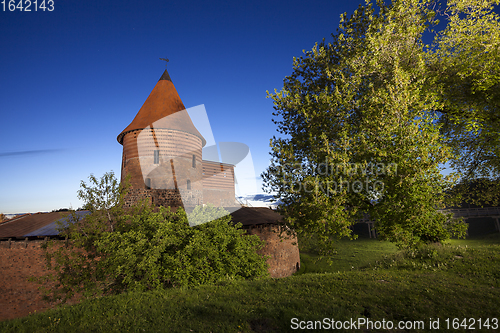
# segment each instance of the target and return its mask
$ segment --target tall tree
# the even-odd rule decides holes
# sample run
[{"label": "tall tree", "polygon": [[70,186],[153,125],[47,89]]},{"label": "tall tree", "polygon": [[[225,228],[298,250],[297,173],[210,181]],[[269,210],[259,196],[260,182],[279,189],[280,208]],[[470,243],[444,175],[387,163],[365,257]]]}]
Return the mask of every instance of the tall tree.
[{"label": "tall tree", "polygon": [[434,45],[427,54],[430,76],[435,76],[436,80],[435,88],[440,90],[442,105],[440,112],[441,131],[454,151],[454,156],[450,161],[450,166],[461,172],[462,176],[459,194],[466,195],[466,199],[478,204],[485,203],[500,205],[500,27],[500,17],[495,12],[495,7],[500,1],[454,0],[448,2],[448,6],[440,16],[448,22],[445,29],[436,36]]},{"label": "tall tree", "polygon": [[437,77],[429,75],[422,36],[425,30],[435,22],[429,1],[395,1],[388,7],[379,0],[377,13],[371,3],[359,7],[349,19],[343,14],[339,28],[330,43],[323,41],[294,62],[294,70],[291,76],[285,77],[283,90],[268,95],[273,99],[278,130],[283,136],[271,139],[272,155],[271,165],[263,175],[266,189],[282,201],[281,212],[285,215],[290,226],[303,235],[316,235],[327,245],[332,236],[351,236],[350,228],[365,212],[375,219],[379,234],[403,247],[411,247],[421,242],[445,240],[453,234],[464,235],[465,224],[455,223],[437,210],[443,203],[443,193],[454,182],[454,175],[443,177],[439,166],[452,157],[452,152],[442,137],[435,110],[442,108],[438,90],[432,89]]}]

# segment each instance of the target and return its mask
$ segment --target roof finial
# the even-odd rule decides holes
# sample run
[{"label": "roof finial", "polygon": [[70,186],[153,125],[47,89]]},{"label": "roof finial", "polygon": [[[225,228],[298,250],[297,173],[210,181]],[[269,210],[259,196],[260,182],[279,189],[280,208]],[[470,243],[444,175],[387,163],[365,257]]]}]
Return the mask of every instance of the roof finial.
[{"label": "roof finial", "polygon": [[167,58],[158,58],[161,60],[166,61],[166,68],[169,61],[169,59]]}]

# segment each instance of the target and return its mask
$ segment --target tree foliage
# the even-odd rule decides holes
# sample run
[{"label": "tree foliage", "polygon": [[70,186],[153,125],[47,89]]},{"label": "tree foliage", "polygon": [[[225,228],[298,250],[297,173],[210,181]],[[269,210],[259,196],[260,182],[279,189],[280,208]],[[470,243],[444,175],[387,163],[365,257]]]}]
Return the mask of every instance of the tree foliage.
[{"label": "tree foliage", "polygon": [[[77,294],[88,296],[112,294],[133,290],[140,291],[173,287],[187,287],[204,284],[213,284],[219,281],[258,278],[268,276],[266,258],[255,252],[264,245],[256,235],[245,235],[240,224],[233,224],[230,216],[213,207],[197,207],[192,213],[199,220],[207,221],[207,217],[221,217],[198,226],[190,227],[185,211],[179,207],[174,213],[168,208],[161,207],[156,209],[148,202],[141,202],[128,209],[124,209],[124,198],[128,187],[119,185],[112,173],[106,173],[100,180],[91,175],[89,184],[82,182],[78,196],[85,201],[85,207],[91,211],[85,218],[69,225],[61,231],[60,235],[68,237],[69,241],[66,246],[55,240],[46,246],[47,264],[55,273],[42,279],[42,283],[51,278],[56,284],[47,290],[51,300],[60,299],[66,300]],[[73,215],[73,221],[79,220]]]},{"label": "tree foliage", "polygon": [[448,6],[441,15],[448,21],[447,27],[436,36],[434,45],[426,55],[429,66],[428,74],[436,79],[435,87],[439,90],[442,103],[439,120],[442,125],[441,132],[453,149],[454,154],[450,161],[451,166],[462,173],[461,182],[455,192],[474,204],[500,205],[500,33],[500,18],[493,8],[500,1],[448,0]]},{"label": "tree foliage", "polygon": [[[351,236],[350,227],[367,213],[374,219],[379,235],[404,247],[411,247],[423,242],[439,242],[454,235],[465,236],[466,225],[439,211],[450,197],[443,194],[449,193],[460,177],[460,172],[442,176],[440,166],[450,161],[464,174],[470,170],[470,165],[463,162],[474,145],[470,140],[465,152],[461,150],[459,136],[479,135],[490,142],[489,153],[481,155],[496,160],[498,147],[496,132],[482,121],[491,114],[498,115],[493,102],[481,104],[470,99],[469,107],[453,97],[456,92],[450,82],[464,86],[475,84],[470,89],[496,100],[498,72],[497,52],[498,38],[486,45],[487,35],[475,38],[476,44],[484,45],[483,51],[472,47],[478,62],[481,56],[488,60],[469,66],[463,61],[472,61],[459,46],[468,47],[467,37],[472,31],[461,31],[459,27],[468,27],[468,20],[483,22],[498,35],[498,18],[491,13],[491,1],[449,1],[445,12],[449,21],[448,28],[438,34],[432,30],[437,23],[435,5],[432,1],[403,0],[393,2],[387,6],[381,1],[360,6],[349,18],[343,13],[340,25],[332,41],[318,43],[300,58],[294,58],[292,74],[284,79],[284,88],[269,95],[274,101],[275,119],[280,137],[271,138],[271,166],[262,174],[266,190],[282,202],[280,209],[292,227],[300,234],[317,235],[327,244],[333,236]],[[436,35],[435,46],[425,44],[422,36],[429,33]],[[473,74],[466,76],[453,63],[458,62]],[[473,132],[478,126],[485,132]]]}]

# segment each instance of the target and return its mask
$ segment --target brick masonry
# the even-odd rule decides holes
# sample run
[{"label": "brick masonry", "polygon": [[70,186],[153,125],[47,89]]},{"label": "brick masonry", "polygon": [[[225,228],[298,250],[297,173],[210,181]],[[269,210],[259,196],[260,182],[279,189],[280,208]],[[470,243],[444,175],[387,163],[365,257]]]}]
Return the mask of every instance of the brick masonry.
[{"label": "brick masonry", "polygon": [[172,207],[178,207],[182,206],[182,202],[181,195],[179,190],[169,189],[130,189],[125,199],[125,206],[128,207],[145,198],[157,206]]},{"label": "brick masonry", "polygon": [[286,277],[292,275],[300,269],[300,260],[297,237],[287,236],[286,232],[282,232],[280,237],[280,226],[275,224],[269,224],[265,225],[246,226],[247,234],[258,235],[260,239],[266,241],[265,247],[258,254],[271,256],[267,261],[269,268],[270,277],[277,278]]},{"label": "brick masonry", "polygon": [[38,289],[39,285],[34,282],[29,282],[28,278],[32,276],[39,277],[48,274],[45,263],[44,251],[41,247],[43,241],[34,240],[30,241],[4,241],[0,242],[0,270],[1,274],[0,283],[0,320],[12,319],[26,316],[34,312],[40,312],[55,307],[56,303],[49,303],[42,300],[43,293]]}]

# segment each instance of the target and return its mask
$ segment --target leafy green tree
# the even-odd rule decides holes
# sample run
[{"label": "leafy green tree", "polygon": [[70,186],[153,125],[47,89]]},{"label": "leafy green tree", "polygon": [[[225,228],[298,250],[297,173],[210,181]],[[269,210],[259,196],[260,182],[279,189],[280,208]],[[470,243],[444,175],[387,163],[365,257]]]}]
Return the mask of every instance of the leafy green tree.
[{"label": "leafy green tree", "polygon": [[79,221],[75,212],[70,218],[74,222],[63,228],[60,234],[69,238],[66,245],[54,240],[46,246],[47,266],[55,272],[39,280],[44,283],[51,279],[55,284],[47,289],[49,300],[61,299],[65,301],[77,293],[87,297],[118,293],[130,290],[145,290],[175,287],[186,287],[203,284],[212,284],[222,280],[250,279],[268,276],[266,258],[256,253],[264,244],[256,235],[244,235],[245,231],[241,229],[241,224],[232,224],[230,215],[212,207],[198,207],[192,213],[196,220],[206,222],[201,225],[190,227],[186,213],[179,207],[174,213],[168,208],[161,207],[156,208],[146,201],[140,202],[128,209],[123,208],[127,187],[119,185],[113,173],[107,173],[99,180],[91,174],[89,184],[82,182],[78,195],[84,202],[86,207],[91,213]]},{"label": "leafy green tree", "polygon": [[437,210],[443,207],[443,192],[450,187],[456,178],[453,174],[444,178],[439,166],[449,160],[453,153],[441,136],[435,112],[441,105],[436,90],[432,89],[435,77],[427,75],[425,48],[422,38],[424,31],[436,23],[429,1],[394,1],[389,7],[379,1],[377,14],[370,3],[359,7],[349,19],[344,14],[337,32],[330,43],[323,41],[298,59],[294,58],[294,70],[291,76],[285,77],[283,90],[268,95],[273,99],[278,130],[282,137],[271,139],[272,157],[271,165],[262,175],[268,192],[272,193],[283,202],[280,208],[291,227],[304,236],[317,235],[324,245],[328,245],[333,237],[352,236],[350,228],[366,212],[374,219],[380,236],[394,242],[401,247],[411,247],[423,242],[443,241],[453,235],[464,236],[466,225],[454,221]]},{"label": "leafy green tree", "polygon": [[500,205],[500,33],[500,16],[494,12],[500,1],[454,0],[449,2],[441,17],[448,22],[446,29],[437,34],[433,46],[427,54],[428,73],[436,79],[435,89],[439,91],[442,104],[439,109],[441,129],[454,153],[449,166],[461,172],[461,186],[456,187],[456,195],[461,195],[469,202],[480,205],[485,204]]}]

